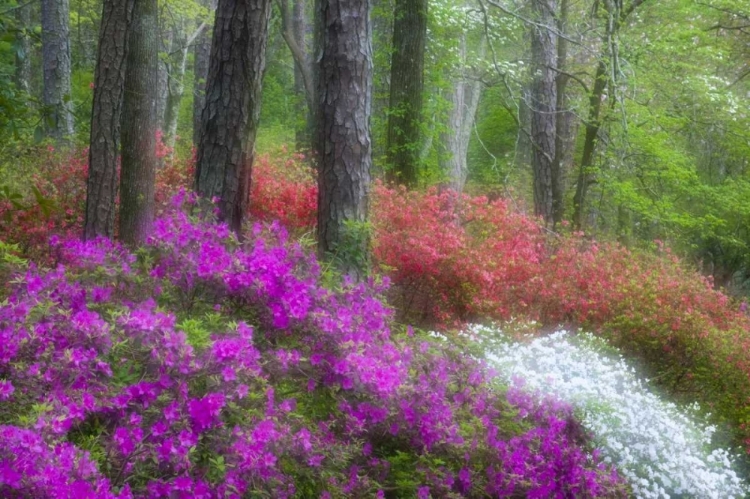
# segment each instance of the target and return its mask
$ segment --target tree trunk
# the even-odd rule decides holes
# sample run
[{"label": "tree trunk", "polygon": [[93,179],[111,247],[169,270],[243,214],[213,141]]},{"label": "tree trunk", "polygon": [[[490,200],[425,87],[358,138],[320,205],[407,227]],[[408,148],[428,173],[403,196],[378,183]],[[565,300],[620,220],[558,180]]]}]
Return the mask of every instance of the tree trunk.
[{"label": "tree trunk", "polygon": [[[342,272],[361,277],[368,260],[369,244],[368,238],[347,233],[347,222],[362,223],[366,221],[372,160],[371,151],[370,119],[372,92],[372,56],[369,0],[319,0],[319,28],[321,47],[318,83],[319,87],[318,134],[319,167],[318,176],[318,250],[321,258],[338,254],[337,262]],[[346,241],[350,236],[356,236],[355,241]]]},{"label": "tree trunk", "polygon": [[[573,112],[568,109],[569,101],[567,94],[567,86],[569,79],[567,74],[568,42],[565,37],[558,37],[557,58],[556,66],[559,71],[556,76],[556,90],[557,94],[556,109],[556,131],[554,164],[553,171],[557,173],[552,177],[553,183],[552,187],[553,195],[553,225],[562,221],[564,214],[564,204],[565,182],[566,173],[572,161],[572,155],[574,142],[573,137]],[[569,9],[569,0],[560,0],[560,10],[557,23],[558,33],[566,34]]]},{"label": "tree trunk", "polygon": [[312,132],[314,126],[312,114],[315,107],[315,88],[313,70],[309,55],[306,38],[307,28],[307,23],[304,0],[294,0],[290,9],[289,0],[279,0],[282,23],[282,36],[286,43],[294,60],[294,86],[296,95],[305,95],[305,102],[299,101],[297,109],[299,115],[304,113],[305,103],[307,108],[305,127],[297,127],[296,134],[296,145],[299,150],[309,148]]},{"label": "tree trunk", "polygon": [[71,68],[69,30],[69,5],[68,0],[41,0],[42,26],[43,78],[44,82],[45,128],[48,136],[62,142],[74,133],[74,124],[71,109]]},{"label": "tree trunk", "polygon": [[31,66],[31,42],[27,31],[31,29],[31,5],[24,5],[17,8],[15,12],[15,18],[18,31],[16,37],[17,48],[15,56],[15,82],[18,89],[30,94]]},{"label": "tree trunk", "polygon": [[220,0],[217,9],[206,90],[206,104],[203,112],[196,167],[196,191],[207,199],[219,198],[219,218],[239,234],[248,205],[255,138],[259,122],[263,73],[265,66],[265,55],[268,38],[268,27],[271,11],[271,0]]},{"label": "tree trunk", "polygon": [[206,28],[206,24],[201,24],[195,31],[187,37],[181,35],[178,40],[179,45],[179,49],[171,56],[170,71],[168,83],[168,94],[166,102],[164,121],[164,143],[168,148],[173,149],[176,141],[179,113],[184,91],[184,75],[186,70],[189,51],[190,47]]},{"label": "tree trunk", "polygon": [[[450,96],[451,106],[447,130],[440,134],[440,148],[439,161],[441,169],[447,176],[449,187],[458,193],[463,191],[468,174],[467,155],[473,126],[482,90],[481,83],[478,79],[469,79],[466,73],[455,80],[453,89]],[[459,43],[459,57],[465,69],[467,55],[466,36],[462,33]],[[484,40],[482,44],[481,55],[484,56]]]},{"label": "tree trunk", "polygon": [[423,90],[424,86],[424,62],[428,4],[428,0],[395,0],[390,93],[387,138],[387,162],[389,166],[391,179],[403,185],[416,186],[418,178],[419,146]]},{"label": "tree trunk", "polygon": [[[296,150],[305,150],[310,148],[311,133],[313,128],[312,121],[312,111],[314,104],[314,90],[310,65],[310,60],[306,37],[308,26],[304,0],[294,0],[292,16],[292,25],[295,36],[296,42],[303,56],[301,61],[295,61],[294,76],[294,88],[297,95],[306,95],[306,100],[298,99],[296,109],[296,116],[305,116],[304,128],[299,126],[296,130]],[[305,80],[309,80],[309,85],[312,91],[308,94]]]},{"label": "tree trunk", "polygon": [[120,132],[120,123],[126,67],[127,39],[134,0],[106,0],[104,3],[100,31],[97,64],[95,72],[89,156],[89,164],[84,232],[85,239],[103,236],[110,238],[114,237],[115,205],[117,193],[117,161]]},{"label": "tree trunk", "polygon": [[[205,87],[208,74],[211,49],[211,43],[212,23],[199,34],[194,46],[194,90],[193,113],[193,143],[196,148],[199,142],[201,123],[201,117],[205,104]],[[215,10],[215,2],[211,2],[204,0],[204,5],[209,6],[212,11]]]},{"label": "tree trunk", "polygon": [[533,7],[538,24],[532,28],[532,56],[531,125],[532,155],[532,168],[534,179],[534,202],[535,214],[542,217],[546,224],[551,224],[553,220],[555,184],[559,176],[555,168],[556,112],[557,95],[555,70],[557,53],[556,36],[551,29],[555,26],[556,0],[534,0]]},{"label": "tree trunk", "polygon": [[[164,58],[159,55],[158,62],[157,88],[158,87],[156,108],[157,118],[157,129],[163,132],[164,130],[165,117],[169,93],[170,75],[172,69],[168,58]],[[161,36],[158,37],[161,47],[161,52],[167,54],[171,54],[174,43],[175,29],[173,26],[169,31],[165,32],[160,29]]]},{"label": "tree trunk", "polygon": [[597,69],[593,89],[589,97],[589,108],[583,152],[579,168],[574,204],[573,225],[578,230],[582,229],[585,203],[588,189],[591,179],[590,169],[593,165],[594,153],[600,127],[600,119],[602,99],[608,80],[606,63],[600,59]]},{"label": "tree trunk", "polygon": [[155,212],[154,201],[156,162],[156,141],[157,119],[156,111],[158,71],[158,11],[157,0],[135,0],[128,42],[127,63],[122,119],[122,147],[120,229],[119,236],[125,243],[133,246],[143,242],[150,232]]}]

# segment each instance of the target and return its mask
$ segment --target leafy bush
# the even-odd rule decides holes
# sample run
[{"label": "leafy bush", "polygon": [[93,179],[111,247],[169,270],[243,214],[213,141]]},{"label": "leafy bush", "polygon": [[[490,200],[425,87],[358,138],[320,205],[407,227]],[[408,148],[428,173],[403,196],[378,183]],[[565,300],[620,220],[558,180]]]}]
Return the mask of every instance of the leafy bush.
[{"label": "leafy bush", "polygon": [[[579,446],[583,441],[568,406],[553,402],[539,403],[517,391],[498,391],[481,366],[456,349],[430,344],[410,334],[391,334],[391,312],[378,297],[386,288],[373,282],[357,284],[342,282],[335,291],[321,287],[316,259],[291,242],[280,226],[256,227],[242,247],[225,227],[196,219],[178,209],[157,220],[151,240],[134,254],[109,241],[52,240],[56,268],[47,272],[32,265],[14,279],[8,299],[0,310],[0,429],[7,438],[0,439],[0,491],[3,495],[62,497],[239,497],[251,494],[314,497],[459,497],[480,495],[542,497],[556,495],[583,497],[622,495],[623,489],[616,476]],[[189,208],[196,201],[182,194]]]}]

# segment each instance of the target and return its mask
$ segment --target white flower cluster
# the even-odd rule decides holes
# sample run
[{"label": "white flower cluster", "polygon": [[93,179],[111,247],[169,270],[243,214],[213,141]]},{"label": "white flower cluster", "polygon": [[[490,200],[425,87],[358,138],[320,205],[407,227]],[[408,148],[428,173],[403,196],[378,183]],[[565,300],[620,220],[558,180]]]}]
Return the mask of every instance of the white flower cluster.
[{"label": "white flower cluster", "polygon": [[[672,403],[666,402],[650,391],[647,385],[637,378],[634,368],[621,358],[605,355],[606,343],[590,335],[571,335],[563,330],[524,344],[498,340],[500,330],[473,325],[465,334],[483,344],[487,360],[497,370],[500,377],[510,382],[522,382],[524,389],[558,397],[573,404],[581,414],[584,427],[591,432],[605,462],[612,463],[631,485],[635,496],[641,498],[659,498],[682,497],[729,499],[743,497],[750,492],[748,485],[733,472],[730,454],[722,449],[711,450],[711,437],[716,428],[697,423],[695,419]],[[486,338],[494,338],[491,349]]]}]

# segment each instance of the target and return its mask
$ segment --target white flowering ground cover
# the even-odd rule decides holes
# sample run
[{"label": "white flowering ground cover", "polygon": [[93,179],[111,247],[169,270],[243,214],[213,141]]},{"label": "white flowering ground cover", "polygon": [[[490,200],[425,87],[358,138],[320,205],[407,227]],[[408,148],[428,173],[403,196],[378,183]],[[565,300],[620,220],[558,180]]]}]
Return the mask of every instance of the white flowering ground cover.
[{"label": "white flowering ground cover", "polygon": [[506,382],[523,384],[524,389],[544,395],[554,396],[573,404],[580,411],[582,425],[593,434],[595,446],[601,450],[604,461],[613,463],[630,484],[637,498],[665,498],[678,497],[730,499],[750,495],[750,487],[733,471],[732,455],[724,449],[711,449],[711,437],[716,428],[698,423],[696,416],[664,400],[650,391],[647,383],[638,378],[633,367],[620,356],[607,355],[604,351],[611,350],[604,341],[591,335],[575,335],[562,331],[525,343],[514,343],[510,341],[496,341],[503,333],[499,329],[473,325],[465,334],[481,343],[488,361]]}]

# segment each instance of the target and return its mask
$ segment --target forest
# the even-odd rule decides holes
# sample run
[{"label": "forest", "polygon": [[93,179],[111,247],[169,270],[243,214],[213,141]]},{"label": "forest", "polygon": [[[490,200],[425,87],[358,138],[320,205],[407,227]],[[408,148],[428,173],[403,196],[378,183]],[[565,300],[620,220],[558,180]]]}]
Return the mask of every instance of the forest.
[{"label": "forest", "polygon": [[0,497],[12,499],[259,498],[750,498],[750,309],[750,0],[0,0]]}]

